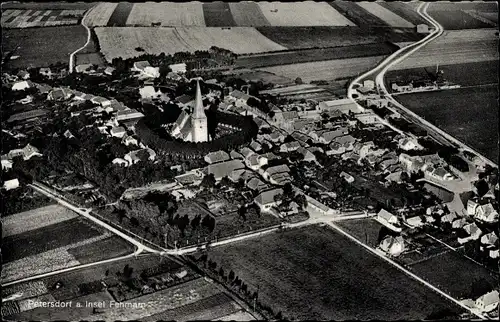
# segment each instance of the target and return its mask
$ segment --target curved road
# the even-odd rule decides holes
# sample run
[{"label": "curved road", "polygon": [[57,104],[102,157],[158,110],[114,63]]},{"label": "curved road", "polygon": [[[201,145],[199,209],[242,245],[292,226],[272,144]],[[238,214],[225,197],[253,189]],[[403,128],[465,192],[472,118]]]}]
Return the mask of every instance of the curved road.
[{"label": "curved road", "polygon": [[88,15],[95,7],[95,6],[88,10],[82,18],[81,23],[82,26],[86,29],[87,33],[87,39],[84,45],[70,54],[69,63],[69,73],[73,73],[74,63],[74,55],[85,48],[89,43],[90,41],[91,36],[91,32],[87,25],[85,24],[85,20]]}]

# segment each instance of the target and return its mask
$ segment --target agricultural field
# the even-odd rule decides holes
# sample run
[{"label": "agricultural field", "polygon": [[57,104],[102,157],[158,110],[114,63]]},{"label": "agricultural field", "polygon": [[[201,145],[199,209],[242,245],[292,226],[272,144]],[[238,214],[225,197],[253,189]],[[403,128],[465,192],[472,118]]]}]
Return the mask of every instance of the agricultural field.
[{"label": "agricultural field", "polygon": [[129,15],[135,4],[126,2],[120,2],[122,3],[118,3],[110,17],[107,23],[107,26],[113,27],[114,26],[118,27],[122,27],[126,25]]},{"label": "agricultural field", "polygon": [[85,264],[126,255],[131,253],[134,251],[134,247],[120,237],[115,235],[99,240],[93,243],[68,248],[67,252],[73,256],[80,264]]},{"label": "agricultural field", "polygon": [[411,270],[419,276],[432,283],[455,298],[461,299],[470,298],[473,290],[473,285],[484,278],[492,287],[498,287],[498,276],[490,272],[485,268],[479,265],[455,252],[452,251],[443,253],[437,256],[410,266]]},{"label": "agricultural field", "polygon": [[[428,13],[442,25],[445,30],[469,29],[484,28],[490,28],[495,27],[498,20],[498,5],[494,2],[461,2],[457,3],[443,2],[433,3],[429,6]],[[497,17],[492,20],[486,17],[495,17]]]},{"label": "agricultural field", "polygon": [[87,34],[86,29],[80,25],[75,26],[55,27],[51,27],[27,29],[8,29],[2,31],[2,48],[3,52],[11,52],[13,56],[19,56],[18,58],[12,59],[6,63],[6,68],[46,67],[59,62],[66,63],[69,61],[69,55],[74,51],[82,46],[86,42]]},{"label": "agricultural field", "polygon": [[333,1],[327,3],[347,18],[358,26],[362,27],[371,26],[388,26],[385,22],[379,18],[358,5],[354,2],[342,1]]},{"label": "agricultural field", "polygon": [[116,3],[102,2],[98,4],[89,12],[84,21],[85,24],[90,27],[106,26],[111,16],[115,10],[118,4]]},{"label": "agricultural field", "polygon": [[380,232],[385,226],[373,219],[356,219],[352,220],[348,220],[340,221],[336,224],[360,241],[374,248],[378,247],[379,236]]},{"label": "agricultural field", "polygon": [[499,152],[498,147],[498,103],[497,99],[498,95],[497,84],[488,86],[470,87],[436,92],[416,93],[400,95],[395,98],[406,107],[464,143],[473,147],[478,151],[491,160],[496,160]]},{"label": "agricultural field", "polygon": [[206,26],[205,21],[202,3],[197,1],[192,2],[178,3],[169,2],[153,3],[155,2],[137,3],[133,4],[133,7],[125,20],[127,25],[151,26],[151,23],[161,23],[161,26],[166,26],[170,27],[175,26]]},{"label": "agricultural field", "polygon": [[448,11],[438,11],[432,10],[428,13],[442,25],[445,30],[475,29],[480,28],[491,28],[493,24],[475,18],[471,15],[465,12],[460,10],[456,10],[452,12]]},{"label": "agricultural field", "polygon": [[101,50],[107,61],[111,61],[115,57],[129,58],[137,56],[142,53],[135,51],[135,47],[141,47],[148,53],[155,54],[159,54],[163,52],[173,54],[180,51],[186,51],[193,52],[197,50],[208,50],[211,46],[215,46],[227,49],[239,54],[248,53],[254,53],[287,49],[263,36],[253,28],[237,27],[226,30],[219,28],[197,27],[175,28],[150,28],[146,27],[128,28],[106,28],[96,27],[95,31],[99,39]]},{"label": "agricultural field", "polygon": [[409,319],[422,319],[436,311],[448,308],[455,311],[459,309],[416,281],[410,279],[399,271],[339,234],[326,227],[311,226],[300,230],[290,230],[264,236],[257,240],[252,240],[212,249],[208,255],[226,270],[231,270],[254,291],[259,285],[259,300],[277,312],[281,311],[285,317],[301,320],[377,319],[384,320]]},{"label": "agricultural field", "polygon": [[215,1],[217,2],[202,3],[205,23],[207,27],[223,27],[227,26],[232,27],[237,26],[234,20],[230,10],[230,4],[225,2]]},{"label": "agricultural field", "polygon": [[[404,81],[414,77],[429,77],[426,71],[434,73],[437,66],[443,73],[443,79],[464,86],[471,86],[484,85],[498,83],[498,78],[499,74],[498,69],[498,61],[484,61],[482,62],[478,62],[459,64],[443,65],[435,66],[437,65],[401,70],[392,70],[386,73],[385,79],[387,85],[394,81],[399,80]],[[467,78],[463,76],[467,74]]]},{"label": "agricultural field", "polygon": [[358,75],[372,68],[385,58],[385,56],[372,56],[368,57],[331,60],[315,62],[294,64],[262,68],[260,70],[268,72],[292,79],[299,77],[305,82],[310,82],[316,80],[332,80],[346,78]]},{"label": "agricultural field", "polygon": [[410,28],[414,27],[414,24],[399,16],[394,12],[383,7],[379,4],[374,2],[358,2],[357,5],[384,21],[387,25],[394,27],[406,28]]},{"label": "agricultural field", "polygon": [[279,65],[290,64],[336,59],[342,59],[360,57],[385,55],[389,55],[398,49],[394,46],[384,43],[373,43],[354,46],[346,46],[316,49],[309,49],[293,51],[288,51],[276,53],[268,53],[239,56],[235,63],[235,67],[251,68],[275,66]]},{"label": "agricultural field", "polygon": [[19,213],[5,217],[2,216],[2,235],[4,239],[10,236],[20,234],[48,226],[78,217],[77,214],[59,205],[51,205]]},{"label": "agricultural field", "polygon": [[244,1],[240,2],[233,2],[229,3],[230,11],[237,26],[243,27],[262,26],[268,26],[271,24],[269,22],[263,14],[261,9],[257,3],[248,1]]},{"label": "agricultural field", "polygon": [[257,82],[261,81],[265,84],[271,83],[279,85],[287,85],[294,84],[294,81],[292,79],[281,76],[276,75],[272,73],[261,71],[246,69],[236,69],[229,72],[223,73],[223,75],[234,75],[240,78],[249,82]]},{"label": "agricultural field", "polygon": [[2,3],[2,10],[11,9],[23,9],[42,10],[46,10],[50,9],[55,10],[85,10],[90,8],[98,2],[62,2],[18,2]]},{"label": "agricultural field", "polygon": [[325,2],[317,2],[309,1],[290,3],[259,1],[258,4],[263,14],[272,26],[355,26],[354,24]]},{"label": "agricultural field", "polygon": [[391,11],[407,21],[415,25],[422,24],[429,24],[426,20],[417,13],[416,8],[414,8],[408,3],[396,1],[392,2],[379,2],[378,4],[383,7]]},{"label": "agricultural field", "polygon": [[495,29],[486,29],[482,30],[472,30],[446,31],[443,35],[414,53],[404,60],[392,67],[392,70],[399,70],[413,68],[418,68],[440,64],[457,64],[477,62],[498,60],[498,39],[495,35]]},{"label": "agricultural field", "polygon": [[2,28],[19,28],[44,27],[66,25],[74,25],[79,23],[79,21],[83,16],[86,10],[30,10],[11,9],[2,11],[1,22]]},{"label": "agricultural field", "polygon": [[430,5],[429,11],[444,11],[467,10],[474,10],[488,12],[493,12],[498,11],[498,7],[497,3],[493,2],[481,1],[464,1],[456,2],[444,1],[439,2],[435,2]]}]

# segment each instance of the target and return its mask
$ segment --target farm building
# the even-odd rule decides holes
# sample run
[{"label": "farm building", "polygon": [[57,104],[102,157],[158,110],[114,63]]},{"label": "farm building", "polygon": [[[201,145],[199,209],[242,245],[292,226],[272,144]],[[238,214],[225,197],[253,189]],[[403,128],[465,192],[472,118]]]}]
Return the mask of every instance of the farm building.
[{"label": "farm building", "polygon": [[3,189],[4,189],[8,191],[9,190],[15,189],[19,187],[19,180],[17,179],[13,179],[11,180],[6,180],[3,185]]},{"label": "farm building", "polygon": [[375,82],[372,80],[365,80],[363,83],[363,87],[368,88],[366,89],[373,90],[375,87]]},{"label": "farm building", "polygon": [[137,120],[145,116],[141,113],[134,109],[126,109],[122,111],[118,111],[116,116],[116,120],[120,122],[120,121],[124,122],[123,121]]},{"label": "farm building", "polygon": [[173,71],[171,72],[178,73],[185,73],[186,71],[186,63],[181,63],[177,64],[173,64],[169,65],[169,68]]},{"label": "farm building", "polygon": [[379,246],[381,250],[393,256],[398,256],[402,253],[404,252],[405,246],[404,240],[403,237],[399,236],[395,237],[391,236],[387,236],[387,237],[383,239]]},{"label": "farm building", "polygon": [[208,172],[208,174],[213,174],[217,182],[226,176],[229,176],[233,170],[240,169],[244,169],[245,167],[244,163],[242,161],[238,160],[229,160],[231,161],[227,161],[214,164],[210,164],[207,168]]},{"label": "farm building", "polygon": [[34,85],[31,81],[23,80],[24,81],[20,81],[13,84],[12,89],[13,91],[24,90],[28,88],[30,88],[34,86]]},{"label": "farm building", "polygon": [[497,221],[499,216],[498,211],[494,209],[493,205],[490,203],[482,205],[481,205],[476,208],[475,217],[477,219],[486,222],[491,223]]},{"label": "farm building", "polygon": [[159,77],[159,68],[155,67],[152,67],[148,61],[137,61],[139,62],[135,62],[132,68],[132,71],[136,71],[140,73],[141,75],[142,76],[150,78],[155,78]]},{"label": "farm building", "polygon": [[221,151],[212,152],[208,153],[204,158],[205,161],[210,164],[226,161],[227,161],[231,158],[230,157],[225,151],[219,150]]},{"label": "farm building", "polygon": [[377,215],[376,220],[383,225],[397,232],[401,232],[402,229],[399,225],[399,218],[384,209],[381,209]]},{"label": "farm building", "polygon": [[321,113],[322,112],[328,113],[336,110],[338,110],[345,114],[349,114],[349,112],[357,113],[361,112],[359,108],[356,103],[352,100],[348,98],[344,99],[320,102],[318,107]]},{"label": "farm building", "polygon": [[416,27],[417,34],[418,33],[429,33],[429,28],[427,24],[418,24]]},{"label": "farm building", "polygon": [[492,290],[494,291],[489,292],[478,298],[475,302],[476,307],[483,312],[490,312],[494,310],[498,307],[499,301],[499,292],[496,290]]},{"label": "farm building", "polygon": [[26,123],[34,121],[44,117],[49,113],[48,111],[43,109],[38,109],[40,110],[34,110],[18,113],[10,116],[7,120],[8,123]]}]

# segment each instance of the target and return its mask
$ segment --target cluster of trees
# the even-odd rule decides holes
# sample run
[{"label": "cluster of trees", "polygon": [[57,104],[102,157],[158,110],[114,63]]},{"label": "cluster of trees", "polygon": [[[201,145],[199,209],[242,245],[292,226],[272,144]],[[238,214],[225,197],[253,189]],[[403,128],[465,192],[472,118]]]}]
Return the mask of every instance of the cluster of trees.
[{"label": "cluster of trees", "polygon": [[242,129],[235,133],[227,135],[217,139],[207,142],[196,143],[192,142],[186,142],[179,140],[167,140],[156,133],[146,124],[144,120],[140,120],[136,125],[136,131],[144,143],[151,147],[156,151],[163,151],[180,158],[198,158],[203,156],[210,152],[221,150],[231,150],[248,142],[255,138],[258,132],[258,127],[253,121],[251,117],[247,117],[219,112],[216,112],[216,116],[217,122],[233,126]]}]

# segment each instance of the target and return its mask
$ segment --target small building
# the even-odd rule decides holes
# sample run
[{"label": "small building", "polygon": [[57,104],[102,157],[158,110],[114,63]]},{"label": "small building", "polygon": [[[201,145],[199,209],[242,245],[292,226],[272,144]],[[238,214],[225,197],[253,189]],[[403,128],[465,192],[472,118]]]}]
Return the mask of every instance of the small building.
[{"label": "small building", "polygon": [[105,68],[104,73],[105,74],[111,76],[112,76],[112,75],[115,70],[116,69],[110,66],[109,66]]},{"label": "small building", "polygon": [[115,127],[111,128],[110,132],[111,136],[119,138],[123,138],[125,136],[126,132],[126,131],[123,127],[119,126],[117,127]]},{"label": "small building", "polygon": [[429,28],[427,24],[418,24],[416,27],[417,34],[418,33],[429,33]]},{"label": "small building", "polygon": [[424,148],[414,139],[410,139],[412,138],[404,137],[406,138],[401,138],[398,142],[398,147],[406,151],[413,150],[421,150]]},{"label": "small building", "polygon": [[404,252],[405,248],[405,245],[403,237],[399,236],[395,237],[391,236],[386,236],[382,241],[379,246],[381,250],[392,256],[396,257],[400,255]]},{"label": "small building", "polygon": [[355,181],[354,177],[351,175],[343,171],[340,173],[340,177],[344,178],[345,181],[349,183],[351,183]]},{"label": "small building", "polygon": [[3,185],[3,189],[8,190],[6,191],[10,190],[15,189],[19,187],[19,181],[16,177],[16,179],[13,179],[5,181]]},{"label": "small building", "polygon": [[117,164],[121,166],[128,166],[129,164],[130,163],[126,160],[122,158],[116,158],[112,160],[112,161],[113,164]]},{"label": "small building", "polygon": [[406,223],[410,226],[416,228],[421,227],[425,225],[423,217],[419,215],[417,216],[406,218]]},{"label": "small building", "polygon": [[301,146],[298,141],[294,141],[290,142],[284,143],[280,146],[280,152],[288,152],[297,151]]},{"label": "small building", "polygon": [[156,153],[153,150],[149,148],[143,148],[145,149],[141,149],[129,152],[124,157],[125,160],[128,161],[129,165],[135,164],[141,161],[139,154],[143,151],[148,153],[148,160],[153,161],[154,161],[156,157]]},{"label": "small building", "polygon": [[494,310],[498,307],[499,301],[499,293],[496,289],[492,291],[487,293],[480,297],[475,301],[475,305],[477,309],[478,309],[482,312],[490,312]]},{"label": "small building", "polygon": [[27,89],[33,87],[33,83],[32,82],[27,80],[22,80],[24,81],[20,81],[13,84],[12,89],[14,91],[18,91]]},{"label": "small building", "polygon": [[247,187],[251,190],[259,192],[263,191],[269,188],[269,187],[266,183],[255,177],[248,180],[248,182],[246,184]]},{"label": "small building", "polygon": [[469,199],[467,202],[467,214],[470,216],[474,216],[476,214],[476,210],[479,205],[478,202],[472,199]]},{"label": "small building", "polygon": [[25,70],[20,70],[17,74],[17,76],[19,79],[26,80],[30,78],[30,73]]},{"label": "small building", "polygon": [[394,231],[399,232],[403,231],[399,224],[399,218],[384,209],[381,209],[375,218],[378,222]]},{"label": "small building", "polygon": [[177,73],[178,74],[182,73],[186,73],[187,68],[186,63],[179,63],[177,64],[173,64],[169,65],[169,67],[173,73]]},{"label": "small building", "polygon": [[86,73],[93,72],[93,65],[91,64],[80,64],[75,67],[75,71],[78,73]]},{"label": "small building", "polygon": [[364,81],[363,82],[363,87],[368,88],[366,89],[373,90],[375,87],[375,82],[372,80],[366,80]]},{"label": "small building", "polygon": [[467,220],[464,218],[456,218],[452,223],[452,228],[455,229],[460,229],[462,228],[467,224]]},{"label": "small building", "polygon": [[207,170],[208,174],[213,174],[216,180],[216,181],[220,181],[223,177],[229,176],[233,170],[240,169],[244,169],[245,167],[244,163],[240,160],[231,160],[229,161],[221,162],[213,164],[208,165]]},{"label": "small building", "polygon": [[476,208],[475,218],[481,221],[487,222],[488,223],[492,223],[499,220],[498,219],[499,215],[497,211],[494,209],[492,204],[488,202],[488,204],[481,205]]},{"label": "small building", "polygon": [[490,232],[490,233],[483,235],[480,240],[482,244],[487,245],[495,245],[495,242],[496,244],[498,240],[498,236],[493,232]]},{"label": "small building", "polygon": [[255,204],[261,209],[261,211],[267,212],[271,210],[272,207],[278,204],[278,203],[279,202],[275,201],[275,196],[284,194],[283,193],[283,189],[280,188],[274,189],[262,192],[256,197],[254,199]]},{"label": "small building", "polygon": [[148,61],[137,61],[139,62],[135,62],[132,68],[132,71],[136,71],[140,72],[142,76],[151,78],[155,78],[159,77],[159,68],[155,67],[152,67]]},{"label": "small building", "polygon": [[458,238],[458,243],[463,244],[471,240],[478,240],[482,233],[481,229],[474,223],[470,223],[472,224],[464,225],[463,229],[468,235],[468,237],[462,238]]}]

